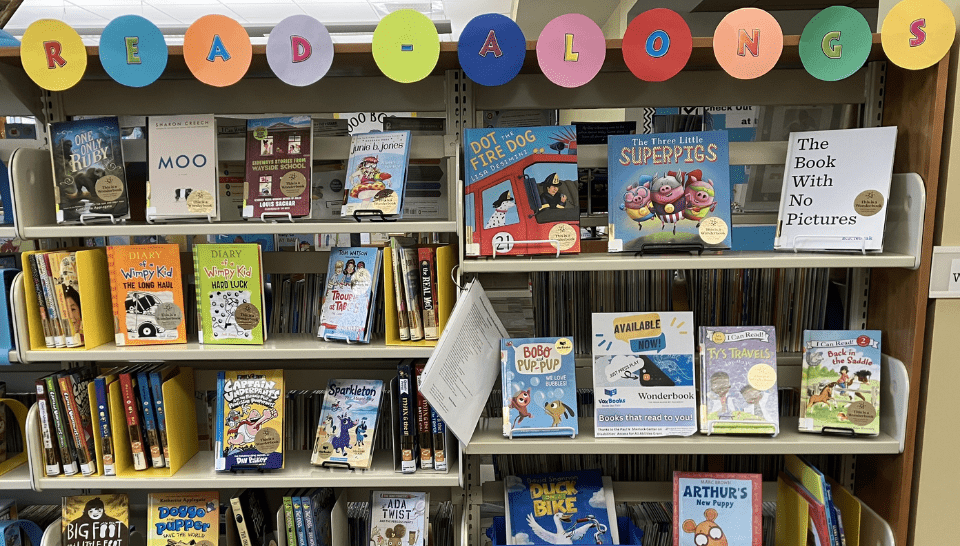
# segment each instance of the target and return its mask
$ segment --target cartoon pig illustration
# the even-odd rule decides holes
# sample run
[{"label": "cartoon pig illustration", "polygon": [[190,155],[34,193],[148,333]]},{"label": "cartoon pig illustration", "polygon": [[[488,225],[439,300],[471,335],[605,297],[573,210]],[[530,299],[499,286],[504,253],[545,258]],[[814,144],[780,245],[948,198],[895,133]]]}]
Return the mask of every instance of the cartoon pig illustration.
[{"label": "cartoon pig illustration", "polygon": [[637,222],[638,229],[642,229],[642,222],[650,219],[654,217],[651,207],[652,196],[650,189],[650,184],[653,179],[650,175],[642,175],[637,183],[629,185],[626,189],[623,198],[624,202],[620,204],[620,210],[624,210],[631,219]]},{"label": "cartoon pig illustration", "polygon": [[717,206],[714,188],[712,180],[702,180],[702,171],[698,169],[688,173],[684,194],[685,202],[685,207],[683,211],[683,216],[688,219],[696,221],[698,228],[702,221],[707,215],[715,210]]},{"label": "cartoon pig illustration", "polygon": [[684,188],[682,182],[683,173],[670,171],[665,175],[656,175],[651,185],[654,212],[661,221],[663,230],[666,223],[674,224],[673,230],[676,234],[676,222],[683,219],[684,201]]}]

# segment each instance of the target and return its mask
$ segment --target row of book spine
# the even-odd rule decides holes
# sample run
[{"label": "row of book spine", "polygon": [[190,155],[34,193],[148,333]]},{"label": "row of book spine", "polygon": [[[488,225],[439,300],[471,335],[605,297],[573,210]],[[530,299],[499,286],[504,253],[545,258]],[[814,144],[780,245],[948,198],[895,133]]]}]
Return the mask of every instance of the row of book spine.
[{"label": "row of book spine", "polygon": [[446,446],[446,425],[442,419],[427,401],[420,390],[425,363],[421,362],[412,366],[402,362],[398,367],[398,397],[397,406],[399,411],[401,471],[405,473],[415,473],[417,468],[444,471],[448,469]]},{"label": "row of book spine", "polygon": [[287,546],[320,546],[332,543],[329,534],[331,522],[331,511],[336,498],[331,488],[318,488],[316,489],[298,489],[289,491],[282,499],[284,516],[284,530]]},{"label": "row of book spine", "polygon": [[439,340],[439,321],[436,304],[437,284],[437,272],[434,247],[413,248],[402,246],[396,238],[391,238],[390,248],[392,261],[394,285],[394,294],[397,301],[399,336],[402,341]]},{"label": "row of book spine", "polygon": [[29,255],[30,275],[33,279],[44,335],[45,345],[50,348],[79,347],[84,345],[81,322],[71,319],[71,310],[76,309],[75,313],[79,315],[79,296],[78,287],[67,281],[71,278],[76,279],[76,271],[72,270],[75,260],[76,252],[42,252]]}]

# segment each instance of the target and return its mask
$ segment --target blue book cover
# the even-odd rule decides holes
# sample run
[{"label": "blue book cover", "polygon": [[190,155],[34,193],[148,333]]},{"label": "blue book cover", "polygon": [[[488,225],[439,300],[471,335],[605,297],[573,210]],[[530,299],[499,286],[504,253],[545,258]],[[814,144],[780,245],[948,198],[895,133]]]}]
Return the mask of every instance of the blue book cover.
[{"label": "blue book cover", "polygon": [[213,242],[220,244],[230,244],[253,243],[259,244],[262,252],[276,251],[275,236],[270,234],[217,234]]},{"label": "blue book cover", "polygon": [[575,358],[572,339],[568,338],[518,338],[501,340],[501,372],[503,400],[503,436],[576,436],[578,429],[575,368]]},{"label": "blue book cover", "polygon": [[302,504],[302,497],[293,496],[292,499],[295,526],[297,538],[297,546],[307,546],[308,544],[306,532],[304,512]]},{"label": "blue book cover", "polygon": [[856,434],[879,435],[879,411],[881,371],[881,332],[877,330],[805,330],[804,335],[802,367],[799,430],[803,432],[852,431]]},{"label": "blue book cover", "polygon": [[14,277],[19,273],[19,269],[9,268],[2,268],[0,272],[0,303],[0,350],[0,365],[5,364],[9,364],[9,351],[14,349],[16,345],[16,339],[13,333],[13,318],[10,307],[10,291],[12,287]]},{"label": "blue book cover", "polygon": [[359,216],[364,211],[378,211],[387,216],[402,218],[404,197],[410,152],[411,131],[396,131],[354,135],[351,140],[350,154],[347,163],[347,173],[345,202],[341,209],[341,217]]},{"label": "blue book cover", "polygon": [[760,474],[675,472],[673,494],[673,522],[674,546],[700,546],[710,544],[726,544],[746,546],[762,546],[762,483]]},{"label": "blue book cover", "polygon": [[157,424],[158,433],[163,452],[163,457],[169,460],[169,450],[162,389],[163,378],[162,376],[163,370],[156,370],[149,373],[149,378],[151,390],[155,407],[155,417]]},{"label": "blue book cover", "polygon": [[333,340],[341,340],[369,342],[372,305],[375,300],[379,277],[379,270],[381,249],[362,247],[336,247],[331,250],[327,275],[327,282],[321,312],[318,337]]},{"label": "blue book cover", "polygon": [[159,436],[153,409],[154,403],[149,381],[149,376],[146,371],[138,372],[137,379],[137,386],[139,390],[147,444],[149,446],[152,464],[156,468],[161,468],[165,466],[165,461]]},{"label": "blue book cover", "polygon": [[2,161],[0,161],[0,224],[5,225],[12,225],[14,213],[13,210],[13,203],[11,199],[11,189],[9,173],[7,165]]},{"label": "blue book cover", "polygon": [[504,481],[506,500],[506,527],[508,544],[619,544],[611,481],[602,477],[599,469],[533,475],[505,476]]},{"label": "blue book cover", "polygon": [[307,496],[300,496],[300,503],[304,516],[304,520],[305,534],[308,546],[317,546],[315,527],[314,514],[311,497]]},{"label": "blue book cover", "polygon": [[498,255],[552,254],[558,252],[575,253],[580,251],[580,213],[576,127],[564,126],[469,129],[464,130],[465,170],[464,218],[465,222],[465,252],[467,256],[492,256],[495,250]]},{"label": "blue book cover", "polygon": [[103,117],[51,123],[49,132],[51,137],[51,153],[55,187],[57,223],[78,222],[83,214],[110,214],[116,219],[129,218],[129,197],[122,153],[118,117]]},{"label": "blue book cover", "polygon": [[218,383],[218,412],[221,417],[217,439],[220,449],[218,456],[225,458],[222,470],[241,469],[271,470],[283,468],[284,464],[284,407],[285,395],[283,370],[224,371]]},{"label": "blue book cover", "polygon": [[94,379],[94,383],[99,431],[102,441],[102,450],[105,476],[112,476],[116,475],[114,460],[113,443],[113,438],[111,428],[106,377],[101,376]]},{"label": "blue book cover", "polygon": [[731,196],[727,131],[697,132],[610,136],[608,140],[608,252],[639,251],[646,245],[702,244],[708,249],[729,249],[731,245]]},{"label": "blue book cover", "polygon": [[311,460],[314,465],[346,466],[365,469],[370,468],[372,462],[373,444],[383,390],[383,382],[379,380],[343,379],[331,379],[327,386],[323,400],[315,445]]}]

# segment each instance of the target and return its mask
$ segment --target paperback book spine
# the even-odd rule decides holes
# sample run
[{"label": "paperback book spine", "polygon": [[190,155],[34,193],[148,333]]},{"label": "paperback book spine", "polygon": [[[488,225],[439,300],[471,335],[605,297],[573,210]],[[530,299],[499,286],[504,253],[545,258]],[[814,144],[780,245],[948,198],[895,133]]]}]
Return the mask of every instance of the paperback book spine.
[{"label": "paperback book spine", "polygon": [[[115,343],[118,347],[126,345],[126,333],[125,315],[122,315],[120,309],[122,298],[117,285],[116,275],[113,273],[117,271],[115,264],[115,256],[116,248],[110,245],[106,249],[108,263],[109,279],[111,295],[115,338]],[[124,319],[122,326],[120,319]]]},{"label": "paperback book spine", "polygon": [[417,272],[415,250],[406,248],[400,248],[402,273],[408,313],[408,319],[410,331],[410,340],[417,341],[424,339],[424,335],[422,319],[420,312],[419,276]]},{"label": "paperback book spine", "polygon": [[51,428],[51,418],[48,403],[49,398],[44,380],[40,379],[35,382],[36,389],[38,410],[41,428],[41,437],[44,449],[45,473],[46,476],[56,476],[62,473],[60,462],[60,457],[58,448],[55,442],[54,432]]},{"label": "paperback book spine", "polygon": [[398,368],[398,389],[399,393],[398,402],[400,422],[400,449],[401,469],[402,473],[412,473],[416,471],[416,461],[414,457],[415,449],[415,434],[416,426],[415,422],[412,368],[407,364],[400,364]]},{"label": "paperback book spine", "polygon": [[115,466],[115,457],[110,419],[106,379],[102,377],[97,377],[94,381],[99,429],[102,440],[102,458],[104,469],[104,475],[109,476],[116,475]]},{"label": "paperback book spine", "polygon": [[215,414],[214,433],[215,443],[214,447],[215,453],[215,471],[226,471],[226,458],[224,454],[224,397],[225,371],[219,371],[218,374],[216,396],[214,400],[216,408]]},{"label": "paperback book spine", "polygon": [[65,330],[62,318],[61,310],[59,304],[50,271],[49,258],[47,254],[36,254],[40,271],[41,279],[44,289],[44,295],[47,302],[48,309],[48,313],[55,338],[55,347],[60,348],[67,347],[67,343],[66,336],[69,329]]},{"label": "paperback book spine", "polygon": [[437,340],[439,336],[439,329],[436,300],[437,290],[437,274],[435,264],[435,253],[433,248],[426,247],[418,249],[420,279],[421,283],[424,338],[428,340]]},{"label": "paperback book spine", "polygon": [[301,496],[301,506],[303,511],[305,532],[308,546],[317,546],[316,534],[314,517],[314,513],[311,500],[309,496]]},{"label": "paperback book spine", "polygon": [[428,402],[421,392],[422,378],[422,374],[425,364],[416,364],[415,368],[417,391],[417,414],[418,436],[420,467],[426,469],[433,469],[433,450],[430,417],[430,408]]},{"label": "paperback book spine", "polygon": [[445,454],[446,428],[445,423],[433,407],[430,408],[431,426],[431,430],[433,437],[434,463],[434,468],[439,471],[448,471],[448,465]]},{"label": "paperback book spine", "polygon": [[79,407],[73,393],[72,376],[65,376],[58,379],[61,396],[63,400],[64,415],[75,446],[81,472],[85,477],[94,474],[96,470],[96,463],[89,450],[82,426]]},{"label": "paperback book spine", "polygon": [[52,332],[52,327],[46,302],[36,254],[32,254],[27,258],[30,264],[31,276],[33,280],[34,290],[38,304],[38,308],[44,333],[45,343],[45,347],[52,348],[56,346],[55,337]]},{"label": "paperback book spine", "polygon": [[307,542],[304,519],[304,512],[302,508],[300,497],[293,497],[292,500],[297,541],[298,546],[307,546]]},{"label": "paperback book spine", "polygon": [[128,372],[120,374],[119,378],[125,414],[129,433],[134,470],[145,470],[149,467],[144,447],[144,440],[139,420],[139,410],[137,401],[135,376]]},{"label": "paperback book spine", "polygon": [[149,380],[151,388],[152,396],[155,406],[155,417],[157,424],[157,429],[164,459],[169,462],[169,448],[162,389],[162,377],[160,371],[154,371],[149,374]]},{"label": "paperback book spine", "polygon": [[298,546],[296,532],[293,510],[293,505],[291,497],[283,497],[284,520],[287,546]]},{"label": "paperback book spine", "polygon": [[402,257],[396,240],[392,239],[390,248],[392,261],[393,280],[398,318],[399,335],[400,339],[405,341],[410,339],[409,317],[408,316],[405,295],[403,288],[403,276],[401,264]]},{"label": "paperback book spine", "polygon": [[145,433],[151,459],[152,466],[156,468],[161,468],[165,466],[165,462],[154,416],[152,395],[147,371],[140,371],[137,376],[137,385],[139,392]]},{"label": "paperback book spine", "polygon": [[47,391],[49,396],[50,406],[54,426],[60,451],[64,474],[68,476],[76,474],[79,470],[73,446],[70,438],[70,434],[64,418],[63,411],[58,390],[57,378],[54,376],[48,376],[46,380]]},{"label": "paperback book spine", "polygon": [[244,513],[242,509],[241,498],[236,497],[231,499],[231,504],[233,511],[234,520],[236,524],[241,546],[253,546],[252,543]]}]

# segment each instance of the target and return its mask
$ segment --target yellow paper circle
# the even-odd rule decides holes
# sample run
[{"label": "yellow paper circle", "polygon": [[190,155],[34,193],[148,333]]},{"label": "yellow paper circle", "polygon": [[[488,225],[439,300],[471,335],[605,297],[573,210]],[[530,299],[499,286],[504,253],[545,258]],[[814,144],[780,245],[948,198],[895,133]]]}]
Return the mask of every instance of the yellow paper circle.
[{"label": "yellow paper circle", "polygon": [[402,83],[411,83],[421,80],[430,74],[438,62],[440,49],[439,36],[433,22],[420,12],[408,9],[402,9],[393,12],[382,19],[375,30],[372,40],[372,53],[376,63],[386,77]]},{"label": "yellow paper circle", "polygon": [[87,52],[80,36],[73,28],[61,21],[53,19],[42,19],[34,22],[26,29],[21,42],[20,50],[22,63],[25,71],[32,80],[42,88],[51,91],[60,91],[70,88],[81,80],[87,65]]},{"label": "yellow paper circle", "polygon": [[889,60],[900,67],[913,70],[920,70],[938,63],[952,47],[956,30],[956,23],[951,9],[940,0],[901,0],[889,11],[881,26],[881,44]]}]

